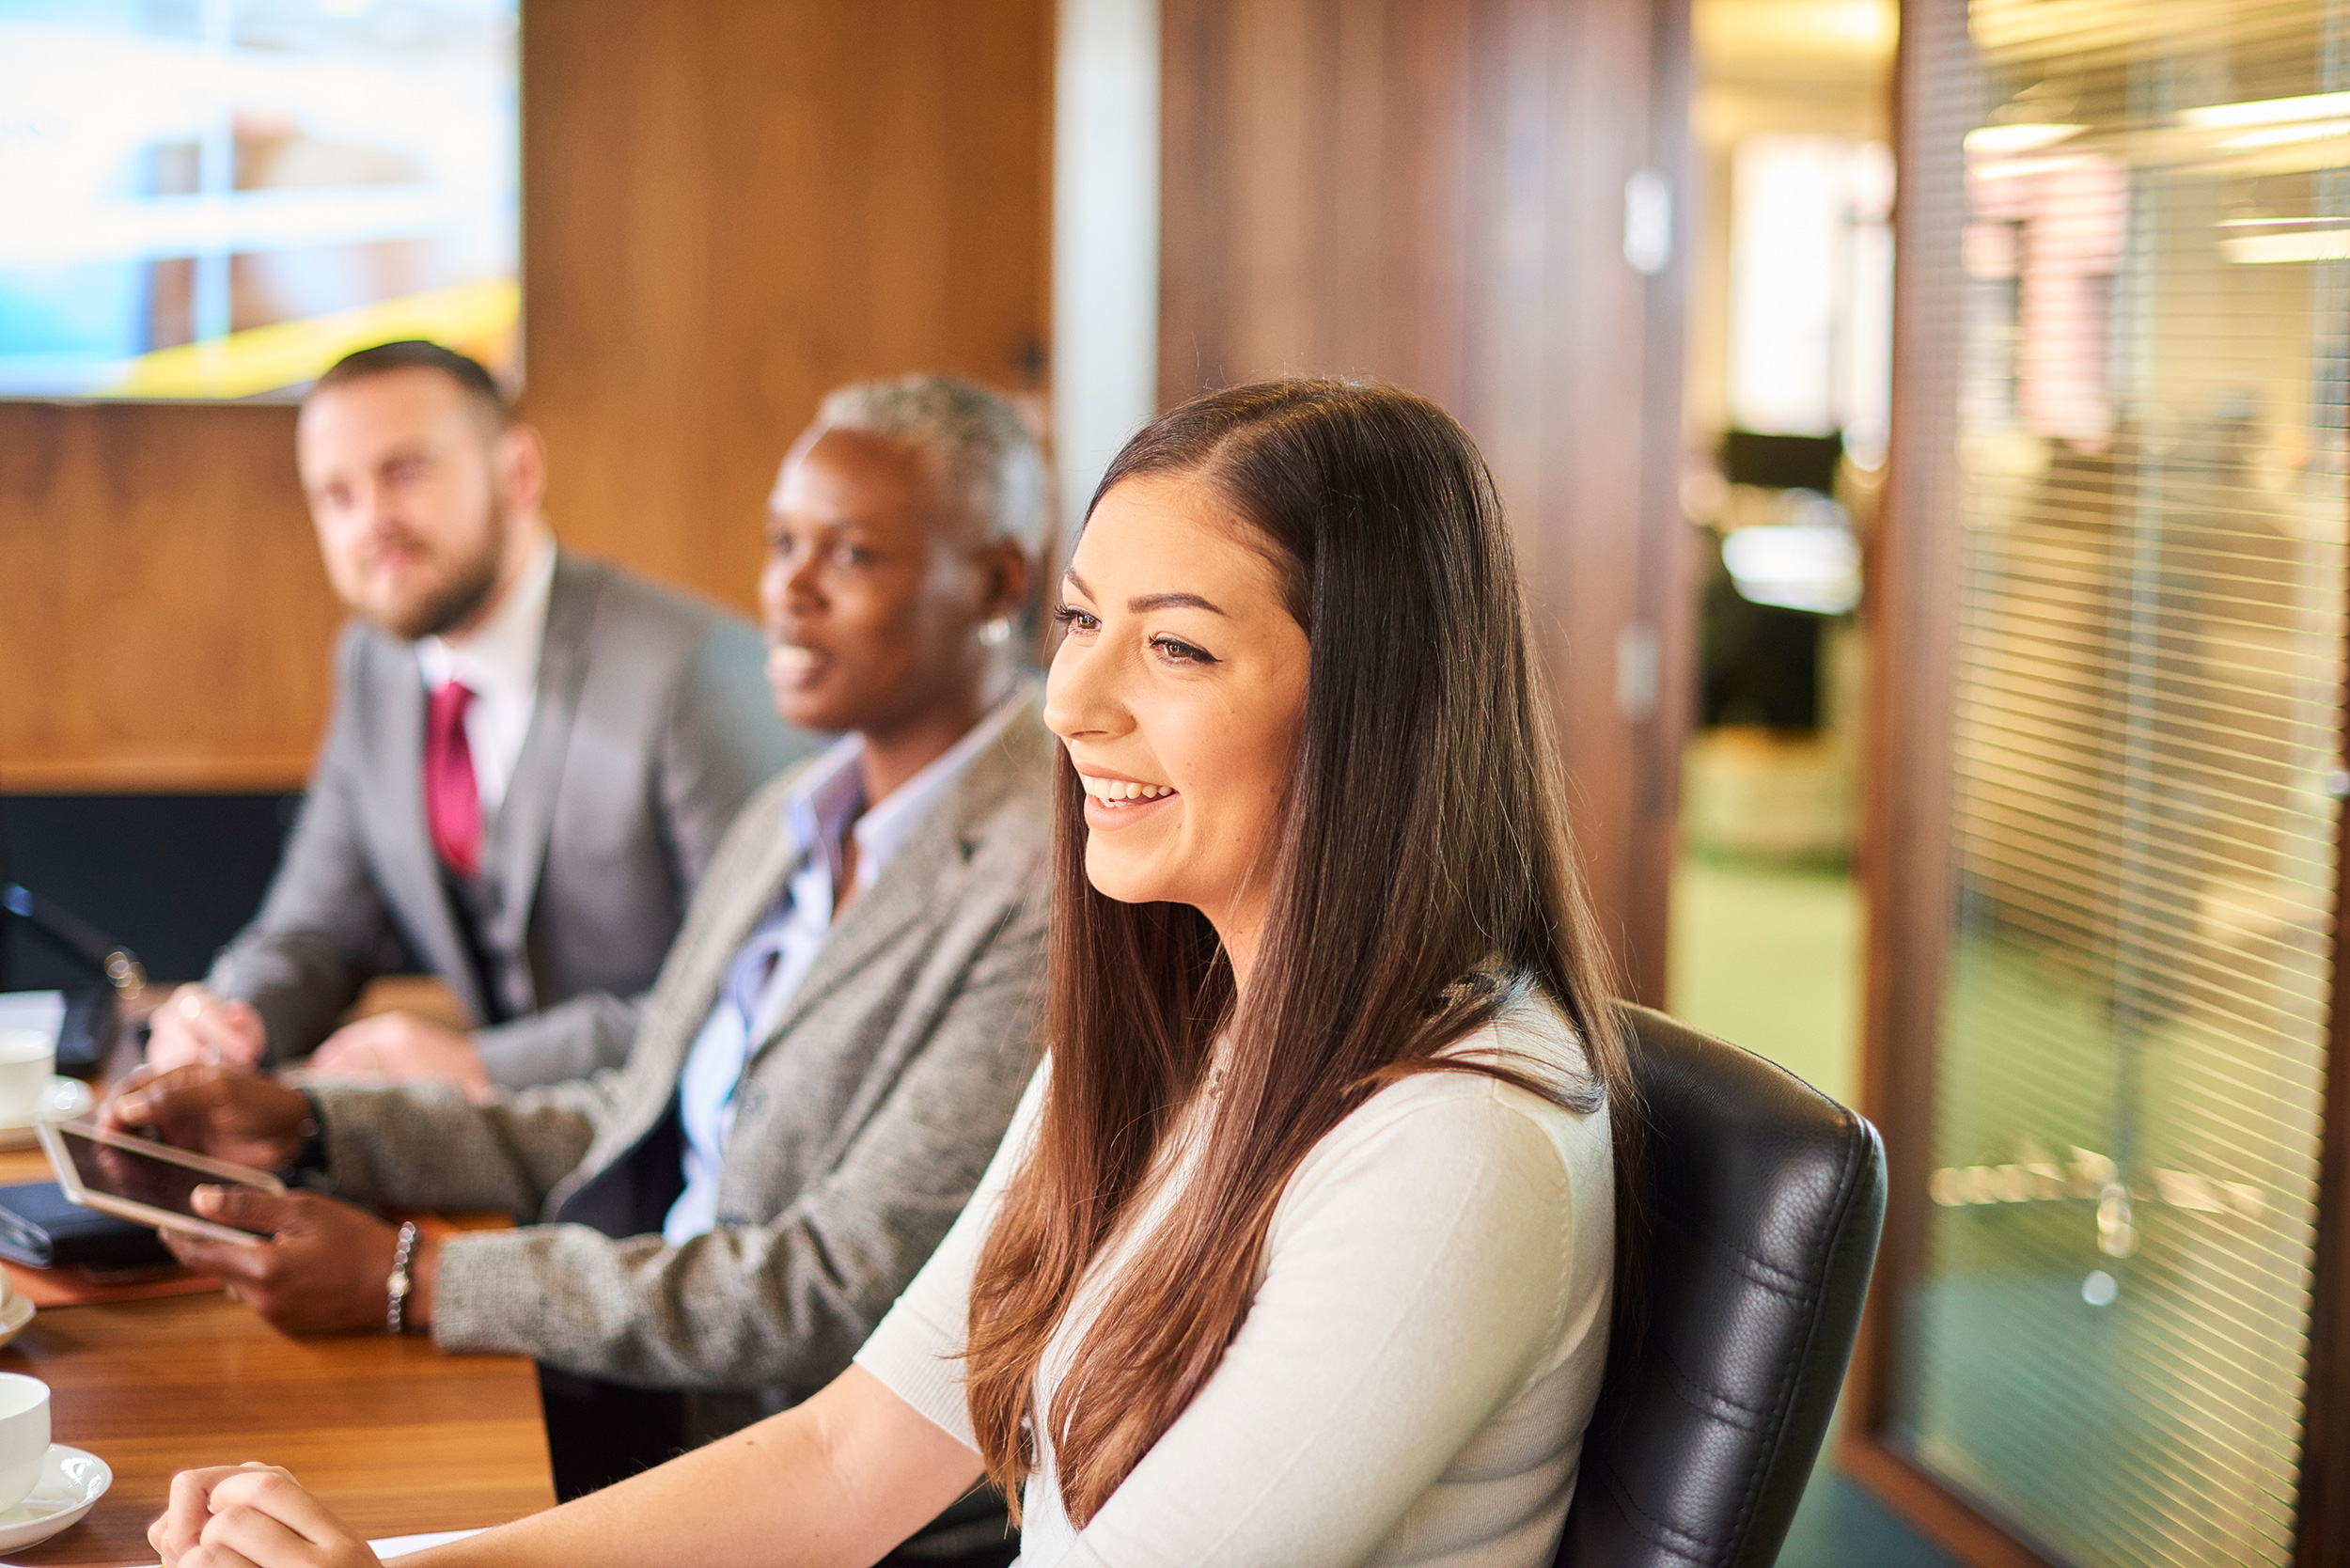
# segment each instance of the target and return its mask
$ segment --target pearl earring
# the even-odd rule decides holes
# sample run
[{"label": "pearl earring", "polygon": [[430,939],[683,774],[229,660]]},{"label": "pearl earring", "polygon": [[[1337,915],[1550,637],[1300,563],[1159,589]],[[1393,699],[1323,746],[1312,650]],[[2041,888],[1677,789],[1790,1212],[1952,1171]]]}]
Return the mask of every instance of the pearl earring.
[{"label": "pearl earring", "polygon": [[1012,631],[1010,619],[1006,617],[998,617],[984,622],[978,632],[979,641],[984,646],[992,648],[999,647],[1010,641]]}]

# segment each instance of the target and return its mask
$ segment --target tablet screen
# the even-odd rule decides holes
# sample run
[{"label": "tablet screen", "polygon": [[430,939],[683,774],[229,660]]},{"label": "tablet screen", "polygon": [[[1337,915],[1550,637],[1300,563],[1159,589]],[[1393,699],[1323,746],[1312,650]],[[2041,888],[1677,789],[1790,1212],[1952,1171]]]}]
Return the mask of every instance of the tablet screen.
[{"label": "tablet screen", "polygon": [[192,1204],[192,1194],[198,1185],[225,1184],[222,1177],[189,1168],[164,1155],[101,1141],[70,1124],[59,1124],[54,1129],[72,1163],[78,1180],[88,1191],[103,1193],[184,1216],[203,1219]]}]

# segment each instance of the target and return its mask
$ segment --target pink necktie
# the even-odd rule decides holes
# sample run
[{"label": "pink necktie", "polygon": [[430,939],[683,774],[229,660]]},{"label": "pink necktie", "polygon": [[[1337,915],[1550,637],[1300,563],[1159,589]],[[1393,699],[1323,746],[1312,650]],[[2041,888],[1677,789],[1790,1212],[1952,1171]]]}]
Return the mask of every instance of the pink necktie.
[{"label": "pink necktie", "polygon": [[483,823],[479,797],[463,717],[475,693],[460,682],[449,680],[430,695],[424,765],[424,789],[430,836],[438,857],[449,870],[469,880],[479,872]]}]

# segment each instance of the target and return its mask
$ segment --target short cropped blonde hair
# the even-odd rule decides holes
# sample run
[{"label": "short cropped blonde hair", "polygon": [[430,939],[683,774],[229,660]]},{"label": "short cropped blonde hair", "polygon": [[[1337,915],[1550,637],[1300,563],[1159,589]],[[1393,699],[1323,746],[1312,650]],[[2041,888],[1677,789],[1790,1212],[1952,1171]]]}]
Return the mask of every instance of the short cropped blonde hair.
[{"label": "short cropped blonde hair", "polygon": [[827,395],[820,408],[819,425],[903,442],[932,453],[940,463],[950,491],[998,534],[1013,537],[1034,550],[1040,546],[1044,533],[1045,487],[1042,457],[1024,420],[1005,398],[971,381],[950,376],[916,373],[897,379],[848,384]]}]

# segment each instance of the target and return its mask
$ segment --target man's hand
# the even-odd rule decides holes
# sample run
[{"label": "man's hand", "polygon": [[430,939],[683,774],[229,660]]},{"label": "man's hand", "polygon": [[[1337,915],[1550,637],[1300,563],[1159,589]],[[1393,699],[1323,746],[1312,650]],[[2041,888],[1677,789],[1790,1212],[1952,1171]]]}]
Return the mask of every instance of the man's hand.
[{"label": "man's hand", "polygon": [[378,1568],[379,1560],[361,1538],[308,1493],[285,1469],[251,1461],[244,1465],[183,1471],[173,1478],[166,1512],[151,1524],[147,1535],[164,1568]]},{"label": "man's hand", "polygon": [[[227,1226],[267,1233],[258,1243],[226,1242],[165,1229],[160,1234],[181,1263],[222,1278],[230,1294],[254,1308],[273,1326],[294,1337],[384,1331],[388,1283],[397,1249],[398,1229],[351,1204],[312,1193],[275,1195],[244,1186],[197,1187],[193,1203],[197,1215]],[[429,1328],[433,1281],[437,1278],[437,1246],[420,1235],[409,1264],[413,1285],[403,1311],[406,1324]]]},{"label": "man's hand", "polygon": [[457,1086],[478,1103],[490,1099],[495,1090],[471,1035],[404,1012],[389,1012],[363,1019],[341,1027],[320,1047],[307,1065],[309,1076],[446,1082]]},{"label": "man's hand", "polygon": [[222,998],[201,985],[192,984],[178,986],[151,1016],[147,1061],[159,1071],[196,1063],[218,1063],[249,1069],[258,1066],[266,1053],[265,1024],[257,1011],[244,1001]]},{"label": "man's hand", "polygon": [[112,1130],[151,1133],[170,1145],[264,1170],[280,1168],[294,1161],[306,1137],[315,1131],[308,1100],[295,1089],[248,1072],[207,1065],[185,1066],[160,1073],[145,1068],[130,1075],[102,1111],[102,1123]]}]

